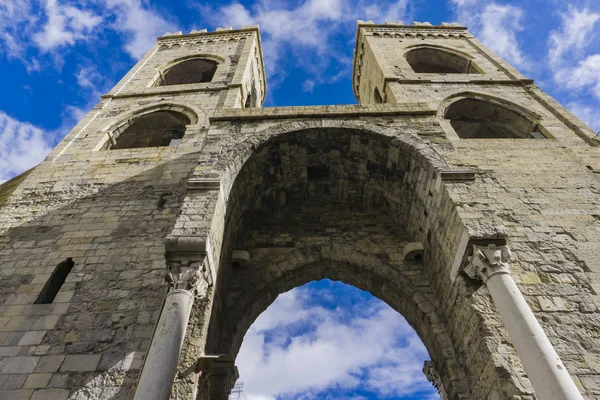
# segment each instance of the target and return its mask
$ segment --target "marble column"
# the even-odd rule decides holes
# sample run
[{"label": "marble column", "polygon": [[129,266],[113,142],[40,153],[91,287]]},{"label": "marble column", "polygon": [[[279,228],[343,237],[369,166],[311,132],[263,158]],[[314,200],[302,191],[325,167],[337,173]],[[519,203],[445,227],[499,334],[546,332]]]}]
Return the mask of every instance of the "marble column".
[{"label": "marble column", "polygon": [[178,359],[184,341],[191,310],[196,296],[206,295],[211,281],[210,276],[202,261],[174,260],[168,261],[168,270],[165,279],[170,287],[151,343],[135,394],[134,400],[168,400],[177,370]]},{"label": "marble column", "polygon": [[508,246],[483,246],[473,245],[473,256],[469,258],[469,263],[464,271],[472,278],[482,279],[490,292],[497,310],[514,345],[537,395],[541,399],[566,400],[583,400],[582,396],[544,331],[526,302],[510,273],[509,264],[511,254]]}]

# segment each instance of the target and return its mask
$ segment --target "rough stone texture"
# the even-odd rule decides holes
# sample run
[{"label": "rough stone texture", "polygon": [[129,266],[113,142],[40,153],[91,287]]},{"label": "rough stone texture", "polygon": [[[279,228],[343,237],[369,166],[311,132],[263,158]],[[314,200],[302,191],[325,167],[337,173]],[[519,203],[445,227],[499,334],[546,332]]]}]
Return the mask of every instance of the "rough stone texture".
[{"label": "rough stone texture", "polygon": [[[199,355],[226,353],[235,357],[247,328],[278,294],[314,279],[335,278],[375,294],[405,316],[426,344],[449,399],[534,399],[533,390],[485,287],[459,272],[468,240],[506,240],[513,250],[512,273],[525,297],[586,399],[600,398],[600,183],[600,155],[591,130],[459,26],[362,25],[358,29],[353,81],[359,106],[243,108],[245,104],[261,104],[266,90],[257,28],[164,36],[36,169],[0,187],[0,399],[70,398],[131,399],[165,297],[165,237],[191,236],[207,239],[207,260],[215,284],[205,300],[194,306],[178,370],[185,371]],[[532,121],[548,139],[460,139],[443,113],[450,104],[465,97],[498,103]],[[191,121],[180,144],[167,147],[103,150],[106,142],[128,127],[136,117],[159,109],[183,113]],[[415,46],[443,47],[475,63],[481,74],[416,74],[403,56]],[[179,60],[201,55],[220,63],[211,83],[153,87],[159,73]],[[71,256],[76,264],[52,304],[33,304],[57,264]],[[172,399],[188,399],[195,383],[192,375],[174,382]],[[412,242],[423,244],[423,258],[406,262],[403,247]],[[233,249],[249,251],[250,263],[232,265]],[[202,378],[198,399],[210,399],[211,377]],[[384,104],[374,104],[374,88],[382,94]]]}]

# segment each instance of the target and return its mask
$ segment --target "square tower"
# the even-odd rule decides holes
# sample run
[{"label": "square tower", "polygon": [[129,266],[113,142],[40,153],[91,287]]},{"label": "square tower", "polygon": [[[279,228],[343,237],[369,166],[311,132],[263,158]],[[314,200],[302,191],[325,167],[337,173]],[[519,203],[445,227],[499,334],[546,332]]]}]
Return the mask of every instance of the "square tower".
[{"label": "square tower", "polygon": [[266,86],[259,31],[257,25],[236,30],[219,28],[215,32],[195,31],[185,35],[180,32],[167,34],[157,39],[157,43],[146,54],[101,100],[99,104],[69,133],[49,156],[55,162],[85,153],[94,158],[106,156],[105,150],[128,150],[142,154],[180,152],[187,148],[199,146],[202,139],[201,131],[208,126],[210,117],[218,108],[242,108],[261,107],[264,101]]},{"label": "square tower", "polygon": [[384,24],[358,21],[357,42],[354,59],[353,86],[355,96],[361,105],[385,103],[398,105],[418,102],[435,109],[448,140],[487,138],[491,139],[512,138],[556,139],[574,144],[588,143],[594,146],[593,132],[573,115],[503,59],[487,48],[462,26],[455,23],[443,23],[439,26],[416,22],[412,25],[406,25],[399,22],[388,22]]}]

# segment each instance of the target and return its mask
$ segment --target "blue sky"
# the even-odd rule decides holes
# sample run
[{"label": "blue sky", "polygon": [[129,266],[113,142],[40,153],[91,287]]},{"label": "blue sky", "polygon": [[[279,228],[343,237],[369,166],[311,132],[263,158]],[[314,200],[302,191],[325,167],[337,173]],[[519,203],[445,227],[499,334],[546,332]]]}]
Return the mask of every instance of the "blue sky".
[{"label": "blue sky", "polygon": [[[299,0],[291,1],[263,0],[236,2],[177,0],[0,0],[0,183],[38,163],[75,124],[134,64],[153,44],[156,36],[173,31],[260,24],[268,79],[267,106],[327,104],[354,104],[351,76],[356,20],[428,21],[434,24],[457,21],[469,26],[472,33],[598,131],[600,123],[600,0],[514,0],[398,0]],[[404,394],[418,393],[425,381],[419,371],[426,354],[402,319],[383,304],[356,290],[321,282],[314,283],[281,296],[259,319],[249,332],[238,361],[246,387],[246,398],[255,400],[323,398],[394,398]],[[333,372],[325,369],[314,371],[301,358],[319,351],[320,345],[339,356]],[[365,339],[360,346],[382,357],[370,358],[348,348],[353,343]],[[410,363],[397,365],[385,355],[401,353]],[[292,319],[274,318],[282,315],[293,315]]]},{"label": "blue sky", "polygon": [[244,385],[243,400],[303,400],[432,399],[439,399],[437,392],[427,380],[422,372],[423,362],[429,359],[427,351],[418,337],[402,316],[385,304],[368,293],[339,282],[324,280],[310,283],[283,294],[256,320],[246,335],[236,362]]}]

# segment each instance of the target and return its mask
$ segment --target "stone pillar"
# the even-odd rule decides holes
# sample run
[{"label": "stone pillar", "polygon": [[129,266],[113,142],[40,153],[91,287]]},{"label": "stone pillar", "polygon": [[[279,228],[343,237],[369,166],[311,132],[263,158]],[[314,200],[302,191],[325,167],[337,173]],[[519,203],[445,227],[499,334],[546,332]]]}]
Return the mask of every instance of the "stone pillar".
[{"label": "stone pillar", "polygon": [[216,360],[211,363],[211,375],[210,379],[211,391],[211,400],[227,400],[239,376],[237,368],[235,366],[233,361],[222,360]]},{"label": "stone pillar", "polygon": [[171,389],[177,370],[178,359],[185,337],[188,322],[195,296],[205,296],[212,281],[210,274],[204,263],[204,256],[196,253],[185,254],[167,253],[168,271],[165,278],[169,286],[169,290],[141,373],[134,400],[169,400]]},{"label": "stone pillar", "polygon": [[509,272],[510,251],[508,246],[500,246],[490,245],[486,247],[473,244],[473,256],[469,258],[469,263],[464,271],[471,277],[483,280],[490,292],[497,310],[510,336],[522,362],[538,398],[542,399],[565,400],[583,400],[583,398],[545,333],[529,307]]},{"label": "stone pillar", "polygon": [[424,363],[423,370],[422,370],[426,377],[432,384],[437,390],[441,400],[448,400],[448,398],[442,383],[441,378],[435,367],[433,361],[425,361]]}]

